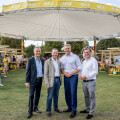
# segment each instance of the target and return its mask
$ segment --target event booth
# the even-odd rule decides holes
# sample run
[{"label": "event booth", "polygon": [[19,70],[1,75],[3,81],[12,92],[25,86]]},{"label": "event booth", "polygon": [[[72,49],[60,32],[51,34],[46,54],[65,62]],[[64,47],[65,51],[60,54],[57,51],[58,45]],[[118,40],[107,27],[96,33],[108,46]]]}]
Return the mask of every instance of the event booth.
[{"label": "event booth", "polygon": [[111,75],[120,76],[120,48],[109,48],[106,50],[97,50],[100,52],[96,54],[101,56],[101,58],[99,59],[102,59],[97,61],[99,61],[99,71],[101,72],[108,71],[108,74]]}]

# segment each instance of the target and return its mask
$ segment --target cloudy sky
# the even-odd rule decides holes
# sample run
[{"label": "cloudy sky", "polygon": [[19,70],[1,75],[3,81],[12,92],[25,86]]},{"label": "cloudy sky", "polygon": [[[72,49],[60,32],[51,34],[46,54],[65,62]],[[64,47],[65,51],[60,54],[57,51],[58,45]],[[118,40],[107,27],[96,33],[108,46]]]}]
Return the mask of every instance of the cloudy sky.
[{"label": "cloudy sky", "polygon": [[[103,4],[112,5],[113,5],[120,8],[120,0],[77,0],[80,1],[89,1]],[[0,6],[3,5],[5,5],[15,3],[29,1],[42,1],[40,0],[0,0]],[[37,45],[41,45],[41,42],[39,41],[33,41],[35,42],[31,41],[25,41],[25,46],[29,46],[31,44]],[[93,45],[93,42],[90,42],[90,45]]]}]

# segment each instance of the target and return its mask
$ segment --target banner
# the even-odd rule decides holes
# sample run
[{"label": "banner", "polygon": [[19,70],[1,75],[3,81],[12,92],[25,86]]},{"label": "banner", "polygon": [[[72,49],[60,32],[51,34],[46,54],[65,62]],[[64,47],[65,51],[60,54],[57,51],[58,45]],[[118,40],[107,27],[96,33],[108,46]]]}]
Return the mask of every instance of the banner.
[{"label": "banner", "polygon": [[81,8],[85,8],[99,10],[111,12],[120,13],[120,8],[113,6],[102,4],[96,3],[85,1],[77,1],[61,0],[43,0],[39,1],[31,1],[16,3],[9,5],[7,5],[0,7],[0,12],[4,12],[9,11],[22,9],[26,8],[30,8],[45,7],[68,7]]}]

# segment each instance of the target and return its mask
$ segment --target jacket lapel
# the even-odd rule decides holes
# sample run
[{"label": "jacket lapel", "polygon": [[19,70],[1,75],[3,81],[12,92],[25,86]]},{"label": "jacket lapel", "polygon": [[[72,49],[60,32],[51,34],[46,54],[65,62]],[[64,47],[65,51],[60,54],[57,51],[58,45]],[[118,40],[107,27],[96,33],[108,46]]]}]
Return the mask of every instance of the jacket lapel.
[{"label": "jacket lapel", "polygon": [[51,57],[50,59],[50,63],[51,65],[54,69],[55,71],[54,65]]},{"label": "jacket lapel", "polygon": [[36,64],[35,57],[33,57],[33,63],[36,71],[37,71]]}]

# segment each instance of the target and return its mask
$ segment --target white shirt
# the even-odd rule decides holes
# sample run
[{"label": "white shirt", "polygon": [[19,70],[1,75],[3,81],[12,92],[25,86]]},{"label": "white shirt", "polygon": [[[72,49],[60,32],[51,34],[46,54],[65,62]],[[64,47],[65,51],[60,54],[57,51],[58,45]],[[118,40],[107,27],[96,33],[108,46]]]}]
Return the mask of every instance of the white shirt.
[{"label": "white shirt", "polygon": [[55,77],[59,77],[60,75],[59,67],[57,61],[58,60],[54,60],[52,57],[52,61],[54,65],[55,71]]},{"label": "white shirt", "polygon": [[82,64],[82,71],[80,73],[81,76],[84,76],[85,75],[87,79],[86,80],[96,79],[96,75],[98,74],[98,63],[96,59],[92,57],[91,58],[87,60],[85,59]]},{"label": "white shirt", "polygon": [[77,69],[81,70],[81,63],[79,57],[71,52],[70,55],[66,56],[68,55],[65,55],[60,59],[61,63],[61,68],[64,68],[64,72],[66,72],[71,73]]}]

